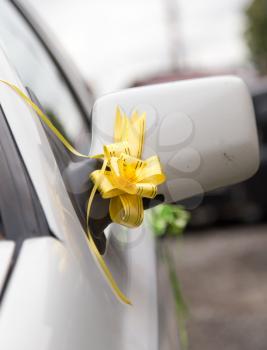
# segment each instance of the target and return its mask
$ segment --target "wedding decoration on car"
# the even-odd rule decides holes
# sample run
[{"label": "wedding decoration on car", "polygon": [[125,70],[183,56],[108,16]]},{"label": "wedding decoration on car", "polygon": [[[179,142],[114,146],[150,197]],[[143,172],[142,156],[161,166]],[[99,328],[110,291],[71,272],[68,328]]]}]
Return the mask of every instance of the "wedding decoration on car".
[{"label": "wedding decoration on car", "polygon": [[39,117],[45,124],[73,155],[84,158],[99,158],[103,160],[102,169],[94,171],[89,175],[94,184],[92,191],[90,192],[86,211],[86,234],[88,246],[103,272],[115,295],[123,302],[127,304],[131,304],[130,300],[124,295],[114,279],[104,259],[99,252],[92,237],[89,224],[90,212],[95,194],[98,189],[104,199],[110,199],[109,212],[112,221],[127,227],[138,227],[143,221],[144,213],[143,198],[149,198],[153,199],[157,193],[157,185],[162,184],[165,180],[165,176],[159,159],[156,155],[144,160],[141,159],[143,149],[145,134],[145,130],[146,114],[139,115],[135,110],[129,119],[118,106],[116,109],[116,118],[114,130],[114,143],[107,145],[103,145],[103,154],[92,156],[83,154],[76,150],[53,124],[50,120],[36,104],[19,88],[15,85],[5,80],[0,80],[0,82],[9,87],[33,109]]}]

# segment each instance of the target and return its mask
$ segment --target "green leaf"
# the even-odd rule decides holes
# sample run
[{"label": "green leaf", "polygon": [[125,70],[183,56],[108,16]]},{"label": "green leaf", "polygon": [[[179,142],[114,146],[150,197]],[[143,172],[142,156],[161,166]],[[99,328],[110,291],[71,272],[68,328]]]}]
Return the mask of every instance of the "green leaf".
[{"label": "green leaf", "polygon": [[156,236],[168,235],[168,234],[173,236],[177,235],[177,236],[181,234],[184,230],[189,221],[190,217],[189,213],[180,206],[167,204],[163,204],[152,209],[150,215],[150,224]]}]

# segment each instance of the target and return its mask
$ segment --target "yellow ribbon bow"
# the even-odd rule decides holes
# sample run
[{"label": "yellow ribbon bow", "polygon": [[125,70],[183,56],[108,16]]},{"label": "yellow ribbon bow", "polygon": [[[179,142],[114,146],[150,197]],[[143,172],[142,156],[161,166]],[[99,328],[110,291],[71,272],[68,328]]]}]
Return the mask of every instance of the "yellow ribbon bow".
[{"label": "yellow ribbon bow", "polygon": [[130,301],[119,288],[103,258],[100,254],[93,240],[89,225],[90,212],[95,193],[98,188],[104,198],[110,198],[110,206],[109,210],[112,221],[128,227],[136,227],[142,223],[144,213],[142,197],[150,198],[154,198],[157,192],[157,185],[165,181],[165,176],[161,168],[160,159],[156,156],[151,157],[144,161],[140,159],[142,152],[144,140],[145,124],[145,114],[139,116],[137,112],[133,113],[130,119],[117,107],[114,138],[114,144],[104,146],[104,154],[99,156],[93,156],[85,155],[77,151],[53,124],[50,120],[36,104],[15,85],[7,81],[0,79],[0,82],[10,87],[27,104],[36,112],[39,117],[72,154],[85,158],[103,158],[103,164],[101,170],[94,171],[90,176],[94,184],[88,200],[86,217],[87,227],[87,241],[89,248],[102,270],[114,293],[121,301],[127,304],[131,304]]},{"label": "yellow ribbon bow", "polygon": [[165,181],[165,176],[162,170],[159,159],[156,155],[145,160],[140,159],[142,152],[144,140],[145,122],[145,112],[140,117],[137,112],[133,112],[130,119],[117,106],[116,115],[114,141],[115,143],[104,146],[104,161],[109,170],[97,170],[91,173],[90,177],[97,186],[103,198],[110,198],[110,203],[109,210],[112,221],[128,227],[137,227],[143,222],[144,212],[142,197],[149,198],[154,198],[157,193],[157,186]]}]

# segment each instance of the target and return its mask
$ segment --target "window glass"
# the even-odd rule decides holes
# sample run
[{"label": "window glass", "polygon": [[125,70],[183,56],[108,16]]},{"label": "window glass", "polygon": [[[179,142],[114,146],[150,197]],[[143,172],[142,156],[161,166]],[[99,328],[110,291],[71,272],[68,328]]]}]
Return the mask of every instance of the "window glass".
[{"label": "window glass", "polygon": [[11,4],[4,0],[0,0],[0,44],[4,49],[8,57],[13,64],[19,75],[24,85],[30,88],[37,97],[41,104],[53,123],[58,127],[74,146],[83,152],[88,152],[90,139],[88,126],[62,76],[53,61],[32,30]]}]

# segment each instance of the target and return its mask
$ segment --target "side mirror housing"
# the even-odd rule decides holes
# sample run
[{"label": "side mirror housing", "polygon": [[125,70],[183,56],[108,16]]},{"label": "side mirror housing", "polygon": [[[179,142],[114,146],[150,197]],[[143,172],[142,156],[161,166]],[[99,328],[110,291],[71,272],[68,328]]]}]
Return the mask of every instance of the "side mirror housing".
[{"label": "side mirror housing", "polygon": [[143,159],[156,154],[159,156],[167,179],[165,183],[159,187],[159,193],[164,195],[166,202],[176,202],[215,189],[240,182],[250,177],[257,171],[259,164],[259,153],[258,140],[254,112],[250,96],[246,87],[241,79],[229,76],[221,77],[207,78],[128,89],[101,97],[96,102],[93,109],[92,122],[92,140],[91,155],[102,153],[104,144],[114,143],[113,138],[116,109],[118,105],[129,117],[135,109],[139,114],[146,113],[146,130],[143,155]]}]

